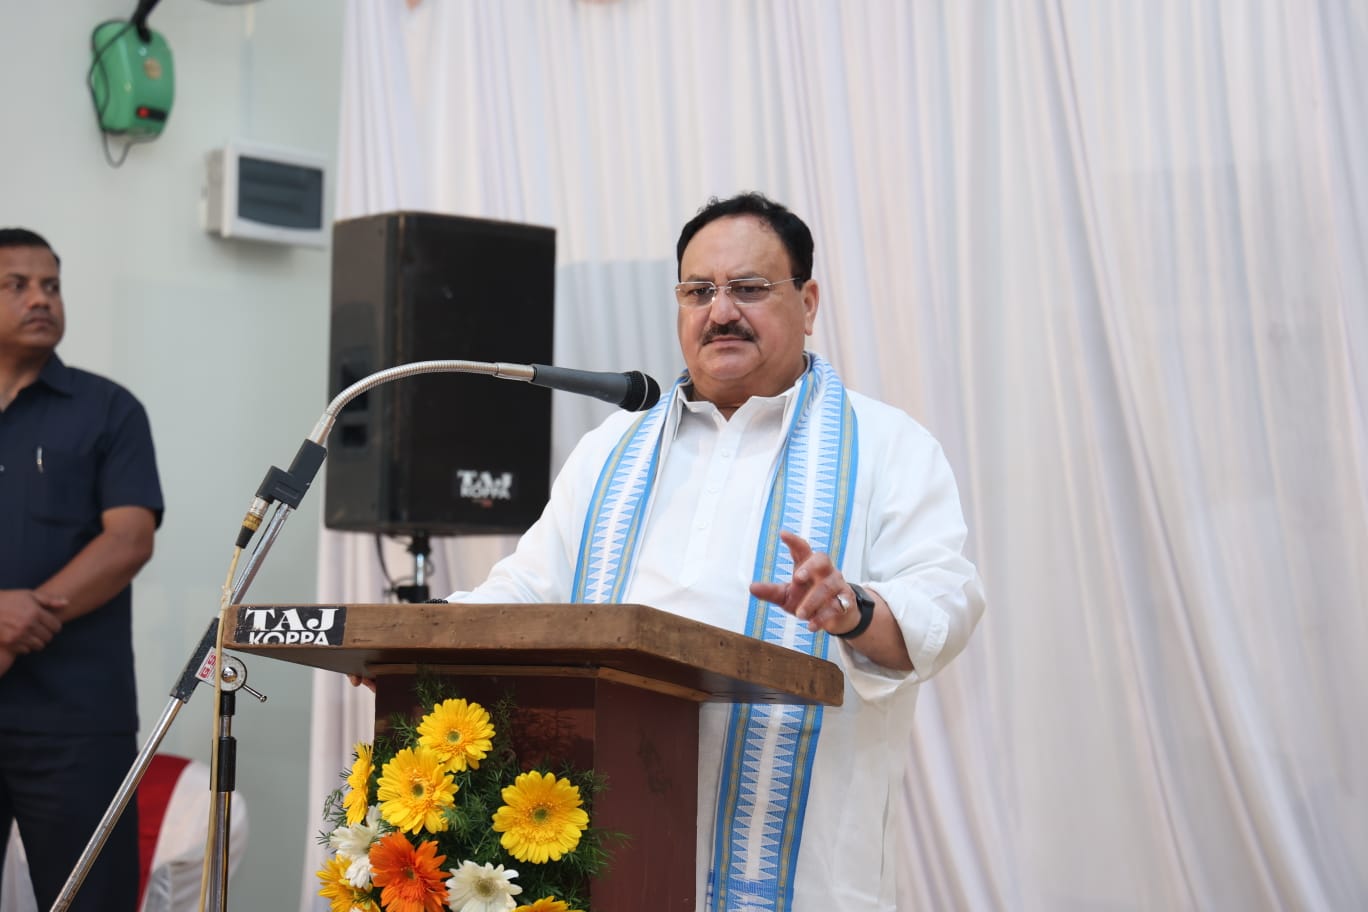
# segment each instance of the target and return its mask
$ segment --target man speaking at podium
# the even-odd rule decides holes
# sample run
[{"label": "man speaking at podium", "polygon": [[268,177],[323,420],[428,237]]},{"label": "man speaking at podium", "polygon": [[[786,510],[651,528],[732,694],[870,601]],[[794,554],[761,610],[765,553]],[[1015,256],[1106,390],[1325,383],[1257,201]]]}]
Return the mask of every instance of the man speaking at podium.
[{"label": "man speaking at podium", "polygon": [[[700,721],[698,849],[700,910],[896,910],[895,871],[911,855],[896,842],[917,686],[962,650],[985,606],[976,568],[963,554],[966,531],[954,478],[938,443],[906,413],[846,389],[828,362],[804,350],[819,306],[811,232],[788,208],[753,193],[712,201],[684,226],[678,242],[677,330],[687,370],[655,407],[643,414],[617,412],[580,441],[556,480],[545,512],[479,588],[451,595],[451,602],[638,602],[825,657],[843,668],[845,704],[824,709],[803,725],[801,707],[703,704]],[[757,784],[723,759],[743,755],[742,742],[764,743],[774,775]],[[799,839],[786,839],[760,815],[790,821]]]}]

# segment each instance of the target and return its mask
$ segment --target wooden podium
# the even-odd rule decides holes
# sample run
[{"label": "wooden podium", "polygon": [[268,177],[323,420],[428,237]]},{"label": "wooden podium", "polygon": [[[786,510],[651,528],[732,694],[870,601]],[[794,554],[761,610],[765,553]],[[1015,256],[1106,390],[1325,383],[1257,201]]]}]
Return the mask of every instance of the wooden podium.
[{"label": "wooden podium", "polygon": [[844,676],[835,664],[758,640],[636,604],[438,604],[244,605],[228,609],[225,648],[377,680],[376,728],[383,731],[393,714],[421,715],[412,690],[417,669],[459,678],[460,695],[485,703],[511,692],[520,707],[514,735],[520,751],[593,769],[607,778],[608,788],[596,798],[592,826],[629,834],[631,842],[614,847],[612,870],[591,886],[594,912],[640,912],[643,908],[689,912],[695,909],[698,725],[700,702],[841,704]]}]

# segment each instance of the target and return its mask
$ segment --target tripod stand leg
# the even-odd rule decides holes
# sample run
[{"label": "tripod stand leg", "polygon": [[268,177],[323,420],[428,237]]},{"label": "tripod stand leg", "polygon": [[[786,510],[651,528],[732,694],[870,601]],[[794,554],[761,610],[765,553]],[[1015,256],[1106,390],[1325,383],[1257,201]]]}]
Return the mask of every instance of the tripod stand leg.
[{"label": "tripod stand leg", "polygon": [[146,772],[152,758],[184,702],[173,698],[164,709],[161,716],[94,832],[51,908],[51,912],[66,912],[70,907],[80,887]]},{"label": "tripod stand leg", "polygon": [[[182,707],[188,702],[197,683],[211,681],[219,671],[213,658],[219,621],[216,616],[211,622],[173,690],[169,701],[91,837],[49,912],[67,912],[86,877],[117,822],[147,771],[153,757]],[[223,841],[212,844],[213,856],[223,855],[224,874],[216,908],[222,911],[226,896],[226,866],[228,815],[225,807],[218,816],[224,835]],[[221,693],[220,710],[225,699],[231,714],[233,690],[226,690]],[[224,736],[226,723],[220,719],[220,738]],[[230,793],[233,779],[231,771],[227,780]],[[246,683],[241,679],[237,687]],[[236,751],[229,749],[229,757]]]}]

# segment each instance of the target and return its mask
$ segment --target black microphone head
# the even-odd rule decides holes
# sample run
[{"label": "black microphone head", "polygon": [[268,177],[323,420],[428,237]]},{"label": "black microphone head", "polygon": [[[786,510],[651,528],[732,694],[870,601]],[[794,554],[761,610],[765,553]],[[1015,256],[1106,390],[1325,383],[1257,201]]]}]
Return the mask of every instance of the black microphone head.
[{"label": "black microphone head", "polygon": [[628,379],[628,387],[627,391],[619,403],[619,407],[629,411],[643,411],[651,408],[657,403],[660,397],[660,388],[656,380],[640,371],[629,371],[622,375]]}]

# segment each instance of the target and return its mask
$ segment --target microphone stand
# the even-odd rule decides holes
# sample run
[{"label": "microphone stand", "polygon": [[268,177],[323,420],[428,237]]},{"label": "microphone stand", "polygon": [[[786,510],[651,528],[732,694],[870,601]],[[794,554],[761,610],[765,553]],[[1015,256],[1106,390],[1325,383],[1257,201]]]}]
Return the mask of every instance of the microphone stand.
[{"label": "microphone stand", "polygon": [[[241,660],[231,656],[221,659],[214,651],[220,619],[214,617],[171,692],[171,698],[99,823],[51,909],[55,912],[66,912],[95,860],[146,772],[152,757],[182,707],[187,704],[196,684],[214,679],[216,668],[221,668],[218,680],[230,716],[236,689],[243,689],[264,704],[267,697],[246,684],[246,670]],[[232,775],[220,776],[220,782],[226,781],[231,792]],[[220,730],[225,730],[225,724],[220,722]]]},{"label": "microphone stand", "polygon": [[[243,689],[263,703],[268,697],[246,685],[246,667],[239,658],[221,655],[221,617],[215,616],[211,621],[171,693],[171,697],[53,904],[50,912],[67,912],[86,876],[136,789],[180,710],[190,701],[196,683],[214,681],[219,719],[211,752],[211,780],[215,794],[210,809],[209,837],[206,841],[206,862],[201,889],[201,912],[226,912],[231,796],[235,780],[236,748],[231,733],[231,718],[235,711],[235,690]],[[239,604],[289,514],[300,502],[327,451],[306,439],[288,473],[272,466],[262,483],[237,540],[239,550],[250,539],[270,503],[279,504],[231,593],[228,604]]]},{"label": "microphone stand", "polygon": [[[197,683],[214,681],[218,722],[211,750],[214,799],[211,804],[201,891],[201,912],[226,912],[231,799],[235,777],[236,743],[231,734],[231,719],[235,712],[235,692],[241,688],[264,704],[266,696],[246,685],[246,668],[239,658],[222,655],[222,613],[212,620],[172,691],[170,699],[49,912],[66,912],[113,828],[145,774],[152,757],[182,707],[187,704]],[[271,466],[256,493],[239,531],[236,549],[245,548],[274,504],[266,529],[254,547],[223,608],[239,605],[290,514],[298,507],[327,455],[323,445],[341,410],[355,397],[383,383],[422,374],[446,372],[481,374],[560,388],[613,401],[617,391],[609,394],[583,379],[594,375],[544,366],[458,360],[433,360],[405,364],[378,371],[350,385],[334,398],[298,451],[288,471]],[[654,381],[643,377],[648,402],[620,406],[635,409],[647,407]],[[414,551],[420,569],[425,568],[427,551]]]}]

